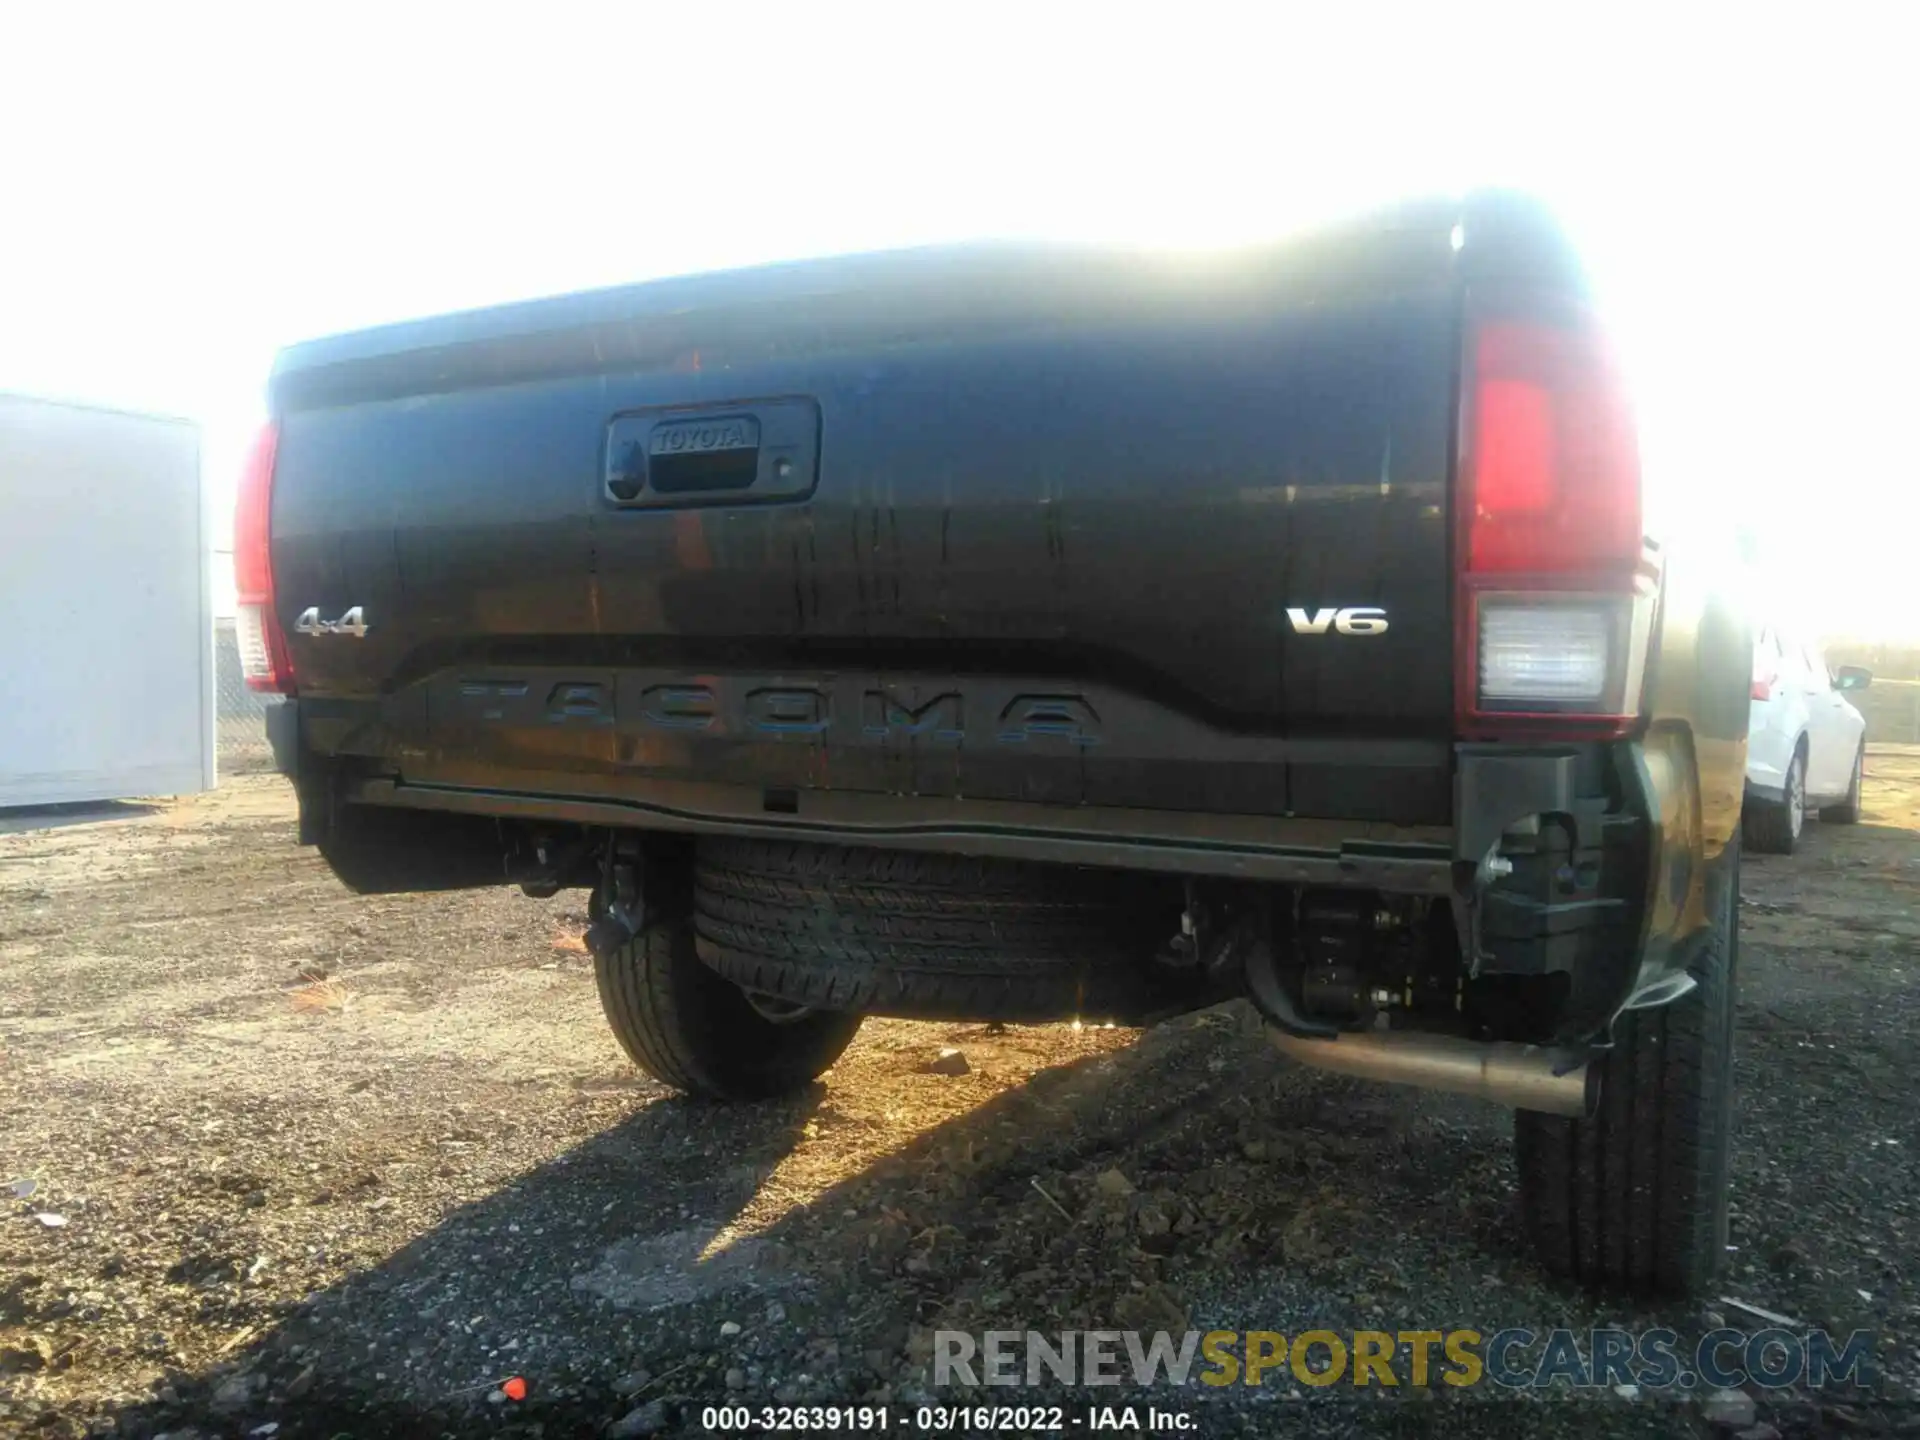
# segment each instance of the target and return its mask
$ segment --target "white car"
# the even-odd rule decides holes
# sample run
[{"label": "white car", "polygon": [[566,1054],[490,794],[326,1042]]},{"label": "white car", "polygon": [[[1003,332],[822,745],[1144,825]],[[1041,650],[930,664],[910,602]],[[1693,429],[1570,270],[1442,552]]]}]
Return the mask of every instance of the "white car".
[{"label": "white car", "polygon": [[1819,646],[1770,627],[1761,630],[1755,642],[1743,830],[1748,848],[1764,853],[1791,854],[1800,838],[1807,808],[1818,808],[1823,822],[1854,823],[1859,819],[1865,721],[1846,695],[1870,684],[1871,672],[1854,666],[1830,672]]}]

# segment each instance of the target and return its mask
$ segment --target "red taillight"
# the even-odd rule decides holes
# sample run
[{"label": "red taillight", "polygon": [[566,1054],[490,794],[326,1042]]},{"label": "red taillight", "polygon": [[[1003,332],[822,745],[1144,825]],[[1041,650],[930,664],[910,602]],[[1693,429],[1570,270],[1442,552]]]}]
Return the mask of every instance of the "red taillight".
[{"label": "red taillight", "polygon": [[1593,325],[1577,312],[1546,320],[1488,319],[1475,325],[1469,338],[1470,384],[1463,479],[1468,523],[1468,568],[1473,573],[1634,573],[1643,550],[1638,452],[1632,414],[1613,366]]},{"label": "red taillight", "polygon": [[1464,736],[1497,737],[1530,733],[1619,735],[1635,725],[1654,594],[1643,531],[1638,441],[1626,390],[1599,328],[1581,307],[1475,296],[1468,302],[1456,512],[1458,723]]},{"label": "red taillight", "polygon": [[234,570],[237,598],[236,634],[245,678],[250,688],[264,692],[293,693],[294,683],[285,638],[276,614],[270,555],[272,487],[278,436],[277,427],[271,420],[262,428],[253,445],[239,483],[234,524]]},{"label": "red taillight", "polygon": [[1751,690],[1751,700],[1770,701],[1773,687],[1778,679],[1778,671],[1771,663],[1756,655],[1752,677]]}]

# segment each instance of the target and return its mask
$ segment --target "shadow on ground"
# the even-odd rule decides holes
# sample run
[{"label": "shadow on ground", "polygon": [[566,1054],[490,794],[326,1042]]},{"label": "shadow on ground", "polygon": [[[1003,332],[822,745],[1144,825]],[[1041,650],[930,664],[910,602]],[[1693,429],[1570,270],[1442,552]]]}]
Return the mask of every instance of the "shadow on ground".
[{"label": "shadow on ground", "polygon": [[[1912,1432],[1920,1299],[1913,1272],[1920,1213],[1920,1149],[1912,1127],[1919,860],[1911,828],[1814,826],[1801,856],[1753,861],[1746,869],[1733,1226],[1727,1278],[1698,1306],[1590,1296],[1545,1278],[1525,1251],[1513,1211],[1510,1117],[1485,1106],[1316,1075],[1285,1063],[1228,1006],[1155,1028],[1129,1048],[1056,1066],[934,1127],[887,1108],[905,1085],[948,1082],[909,1072],[873,1038],[812,1093],[773,1106],[721,1108],[660,1099],[442,1220],[379,1262],[283,1311],[221,1318],[245,1336],[213,1366],[173,1376],[139,1405],[42,1412],[51,1434],[110,1419],[117,1435],[384,1437],[593,1435],[638,1411],[631,1433],[700,1434],[704,1406],[891,1402],[895,1430],[930,1394],[926,1372],[933,1330],[1431,1330],[1665,1325],[1690,1338],[1721,1321],[1758,1328],[1719,1298],[1727,1295],[1838,1333],[1871,1329],[1890,1382],[1873,1395],[1755,1395],[1754,1420],[1788,1435]],[[1589,1402],[1476,1390],[1302,1393],[1282,1374],[1275,1385],[1112,1394],[1113,1400],[1199,1413],[1198,1435],[1276,1435],[1309,1423],[1317,1434],[1716,1435],[1699,1405],[1603,1390]],[[1876,821],[1912,815],[1905,768],[1870,793]],[[300,1240],[326,1241],[322,1212],[302,1213]],[[525,1400],[492,1399],[501,1380],[525,1378]]]},{"label": "shadow on ground", "polygon": [[109,800],[15,807],[0,807],[0,835],[138,818],[155,813],[160,807],[153,803],[131,800]]},{"label": "shadow on ground", "polygon": [[[1665,1323],[1698,1330],[1698,1311],[1591,1299],[1544,1279],[1527,1258],[1512,1210],[1508,1119],[1498,1112],[1312,1074],[1282,1062],[1230,1007],[1148,1031],[1135,1048],[1049,1070],[798,1203],[756,1234],[732,1226],[749,1194],[780,1191],[783,1161],[801,1144],[830,1143],[836,1119],[824,1088],[781,1106],[724,1110],[666,1099],[459,1213],[372,1269],[312,1298],[223,1365],[173,1382],[173,1394],[117,1413],[115,1432],[299,1436],[590,1435],[639,1410],[638,1433],[699,1434],[705,1405],[893,1403],[896,1422],[929,1398],[926,1367],[933,1329],[1384,1329]],[[1476,1434],[1710,1434],[1692,1410],[1656,1403],[1528,1403],[1482,1390],[1303,1395],[1283,1378],[1268,1388],[1055,1395],[1204,1412],[1199,1433],[1268,1435],[1310,1403],[1315,1433],[1407,1434],[1471,1424]],[[646,1210],[649,1179],[716,1138],[727,1155],[702,1204],[681,1215]],[[516,1374],[530,1387],[524,1402],[500,1400],[494,1386]],[[1033,1391],[993,1394],[1031,1404]]]}]

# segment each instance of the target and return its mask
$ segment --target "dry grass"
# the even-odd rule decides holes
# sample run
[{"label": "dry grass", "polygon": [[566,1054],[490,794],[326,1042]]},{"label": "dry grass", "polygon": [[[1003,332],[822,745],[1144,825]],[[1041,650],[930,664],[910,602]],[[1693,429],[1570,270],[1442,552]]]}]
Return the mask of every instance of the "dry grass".
[{"label": "dry grass", "polygon": [[291,1003],[298,1012],[342,1012],[349,1008],[353,999],[352,991],[342,980],[329,978],[298,986],[290,992]]},{"label": "dry grass", "polygon": [[1867,722],[1867,737],[1870,743],[1920,744],[1920,682],[1876,679],[1868,689],[1851,693],[1849,697],[1862,712]]}]

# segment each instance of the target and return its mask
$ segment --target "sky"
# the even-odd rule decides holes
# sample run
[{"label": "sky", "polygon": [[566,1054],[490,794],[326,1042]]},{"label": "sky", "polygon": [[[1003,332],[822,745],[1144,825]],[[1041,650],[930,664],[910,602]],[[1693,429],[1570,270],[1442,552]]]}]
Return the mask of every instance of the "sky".
[{"label": "sky", "polygon": [[1250,243],[1383,199],[1497,183],[1535,190],[1554,204],[1580,241],[1624,350],[1639,398],[1652,504],[1688,519],[1750,528],[1772,605],[1825,632],[1920,640],[1920,459],[1911,438],[1920,378],[1920,194],[1912,184],[1920,95],[1907,76],[1900,7],[1526,6],[889,5],[373,6],[15,6],[0,31],[0,388],[187,415],[203,423],[207,486],[224,514],[277,347],[298,339],[402,318],[639,279],[792,257],[979,236],[1027,236],[1204,248]]}]

